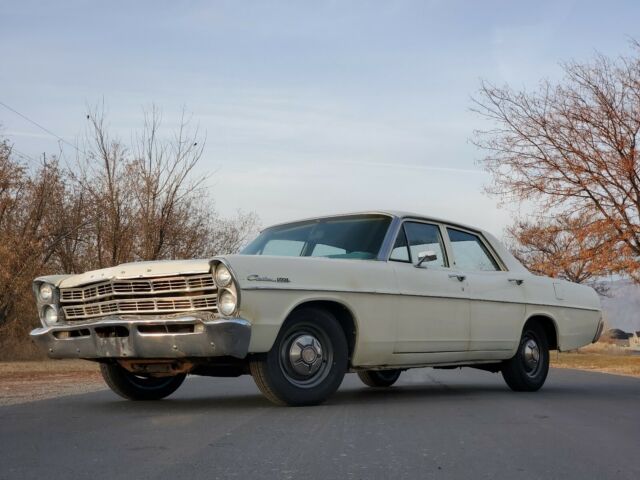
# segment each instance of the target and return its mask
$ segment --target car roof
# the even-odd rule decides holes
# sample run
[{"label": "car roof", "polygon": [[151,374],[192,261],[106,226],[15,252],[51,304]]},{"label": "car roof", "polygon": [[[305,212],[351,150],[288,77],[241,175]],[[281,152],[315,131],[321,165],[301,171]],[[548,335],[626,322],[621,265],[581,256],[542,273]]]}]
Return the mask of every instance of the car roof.
[{"label": "car roof", "polygon": [[489,233],[482,229],[474,226],[467,225],[462,223],[441,218],[417,213],[397,210],[371,210],[367,211],[361,211],[340,213],[311,217],[284,222],[280,222],[269,226],[268,228],[291,224],[323,219],[345,216],[368,215],[386,215],[392,217],[403,219],[408,218],[435,222],[436,223],[442,223],[463,228],[464,229],[485,233]]},{"label": "car roof", "polygon": [[394,218],[401,219],[414,219],[434,222],[454,226],[481,234],[488,241],[502,263],[511,271],[528,272],[526,269],[498,239],[489,232],[480,228],[453,221],[427,215],[403,211],[393,210],[371,210],[369,211],[362,211],[312,217],[305,219],[301,219],[288,222],[284,222],[273,225],[269,228],[278,226],[343,216],[366,215],[385,215]]}]

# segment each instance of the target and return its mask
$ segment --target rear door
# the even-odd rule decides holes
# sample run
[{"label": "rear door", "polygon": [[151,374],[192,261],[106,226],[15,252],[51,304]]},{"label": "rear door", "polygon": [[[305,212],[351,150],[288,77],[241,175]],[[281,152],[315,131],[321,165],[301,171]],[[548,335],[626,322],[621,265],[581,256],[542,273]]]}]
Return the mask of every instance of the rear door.
[{"label": "rear door", "polygon": [[511,274],[501,263],[481,234],[455,227],[446,227],[453,265],[465,274],[470,301],[470,328],[469,359],[483,359],[482,352],[504,352],[511,351],[519,341],[520,331],[525,314],[525,291],[523,287],[524,279],[520,276]]}]

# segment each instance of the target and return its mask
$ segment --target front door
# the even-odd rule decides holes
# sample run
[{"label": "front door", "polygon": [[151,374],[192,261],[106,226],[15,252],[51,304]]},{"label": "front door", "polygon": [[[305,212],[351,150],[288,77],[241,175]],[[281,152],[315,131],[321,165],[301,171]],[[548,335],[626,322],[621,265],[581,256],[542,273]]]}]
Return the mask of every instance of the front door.
[{"label": "front door", "polygon": [[[432,361],[457,361],[457,355],[461,352],[466,352],[468,347],[470,314],[466,279],[455,269],[450,267],[446,254],[441,229],[438,225],[415,221],[405,221],[400,231],[390,258],[396,276],[398,292],[397,311],[397,332],[394,352],[399,363],[403,363],[403,356],[409,364],[422,358],[413,354],[433,353]],[[418,267],[420,253],[430,252],[436,255],[435,260],[425,261]]]}]

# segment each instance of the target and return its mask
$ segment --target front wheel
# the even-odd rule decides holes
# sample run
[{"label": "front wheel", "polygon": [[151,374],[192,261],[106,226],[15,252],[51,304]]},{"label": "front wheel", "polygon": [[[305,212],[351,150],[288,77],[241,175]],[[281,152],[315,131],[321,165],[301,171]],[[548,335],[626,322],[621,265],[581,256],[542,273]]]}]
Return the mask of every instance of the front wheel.
[{"label": "front wheel", "polygon": [[391,370],[387,370],[375,371],[371,370],[367,371],[359,371],[358,376],[364,384],[370,387],[390,387],[397,381],[402,371],[398,369],[393,369]]},{"label": "front wheel", "polygon": [[314,308],[304,308],[293,313],[283,326],[271,350],[266,354],[254,357],[250,362],[250,371],[259,389],[269,400],[276,404],[294,406],[315,405],[321,403],[337,390],[345,375],[348,363],[348,347],[344,332],[335,317],[325,310]]},{"label": "front wheel", "polygon": [[504,362],[502,368],[502,375],[508,386],[515,391],[536,391],[540,389],[545,382],[549,368],[549,360],[550,358],[547,338],[543,328],[537,324],[533,323],[525,326],[517,351],[514,357]]},{"label": "front wheel", "polygon": [[186,376],[185,374],[179,374],[174,376],[164,377],[147,377],[136,375],[116,364],[100,363],[100,369],[101,373],[106,383],[113,392],[124,398],[131,400],[158,400],[166,397],[175,392],[183,382]]}]

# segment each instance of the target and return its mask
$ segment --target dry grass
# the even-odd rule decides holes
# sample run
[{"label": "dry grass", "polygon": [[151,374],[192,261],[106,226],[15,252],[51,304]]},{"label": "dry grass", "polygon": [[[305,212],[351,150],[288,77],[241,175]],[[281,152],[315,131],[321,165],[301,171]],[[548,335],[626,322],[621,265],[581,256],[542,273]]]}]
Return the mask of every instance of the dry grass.
[{"label": "dry grass", "polygon": [[559,368],[568,368],[586,370],[608,373],[638,377],[640,378],[640,355],[633,354],[618,347],[599,343],[577,350],[579,351],[561,353],[553,352],[551,355],[551,366]]}]

